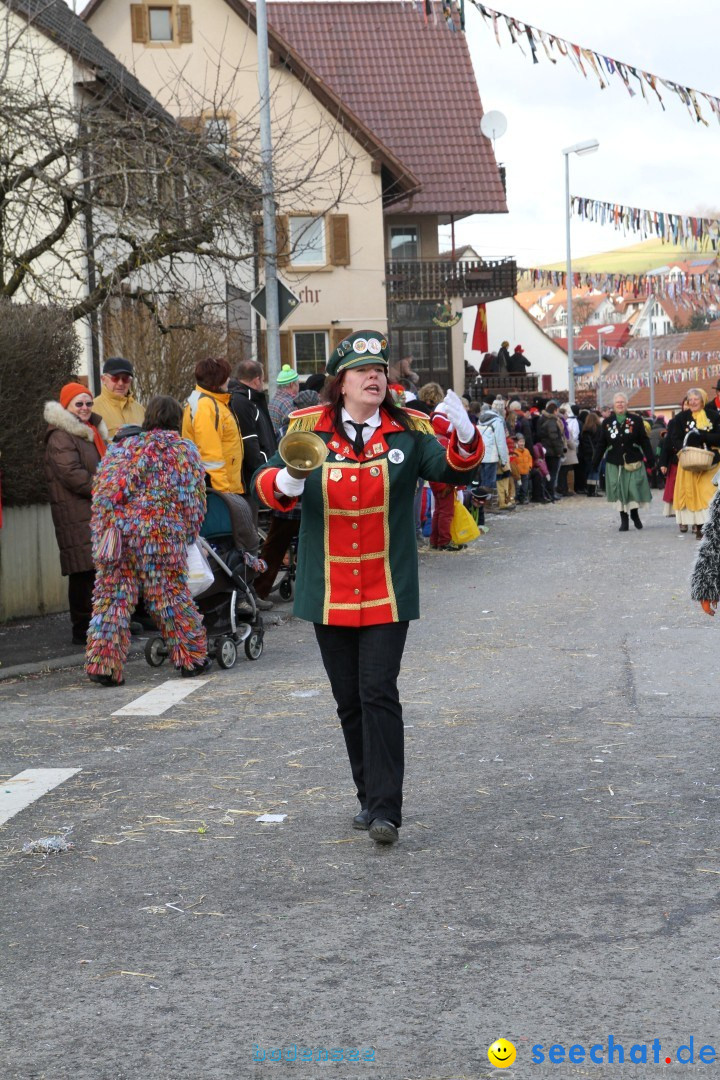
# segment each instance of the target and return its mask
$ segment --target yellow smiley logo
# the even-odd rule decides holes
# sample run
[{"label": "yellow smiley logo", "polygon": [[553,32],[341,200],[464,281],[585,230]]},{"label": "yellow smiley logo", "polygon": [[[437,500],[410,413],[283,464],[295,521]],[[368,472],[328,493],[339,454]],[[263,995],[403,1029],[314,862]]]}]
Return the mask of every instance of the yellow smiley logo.
[{"label": "yellow smiley logo", "polygon": [[491,1064],[499,1068],[506,1068],[514,1063],[516,1056],[516,1049],[514,1045],[506,1039],[500,1038],[493,1043],[488,1049],[488,1058]]}]

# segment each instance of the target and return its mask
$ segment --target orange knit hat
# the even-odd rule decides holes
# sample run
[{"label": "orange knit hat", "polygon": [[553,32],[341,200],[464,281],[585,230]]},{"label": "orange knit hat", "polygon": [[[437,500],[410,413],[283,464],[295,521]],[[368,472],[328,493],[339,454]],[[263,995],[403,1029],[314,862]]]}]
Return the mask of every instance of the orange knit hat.
[{"label": "orange knit hat", "polygon": [[59,400],[62,407],[66,409],[72,400],[80,394],[85,394],[91,396],[88,387],[78,382],[70,382],[62,387],[59,396]]}]

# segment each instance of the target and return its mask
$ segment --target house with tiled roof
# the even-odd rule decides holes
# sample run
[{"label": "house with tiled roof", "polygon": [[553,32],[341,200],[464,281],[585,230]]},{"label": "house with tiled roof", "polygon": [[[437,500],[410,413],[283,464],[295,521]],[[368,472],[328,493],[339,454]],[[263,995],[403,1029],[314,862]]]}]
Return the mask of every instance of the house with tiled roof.
[{"label": "house with tiled roof", "polygon": [[[3,240],[2,293],[15,301],[59,304],[74,322],[81,349],[81,370],[94,390],[99,390],[101,361],[113,347],[108,329],[112,309],[120,308],[127,296],[152,298],[147,304],[135,303],[145,316],[145,346],[157,328],[149,312],[152,302],[159,319],[165,297],[174,289],[187,297],[200,281],[209,306],[226,295],[227,266],[219,271],[212,258],[218,247],[209,235],[207,211],[218,204],[210,197],[188,221],[186,192],[212,189],[225,203],[212,225],[232,225],[236,242],[253,255],[251,211],[259,190],[230,163],[180,128],[174,116],[62,0],[0,0],[1,49],[13,59],[0,70],[0,94],[3,106],[3,178],[12,196],[3,200],[0,227]],[[240,259],[234,282],[249,285],[247,259]]]},{"label": "house with tiled roof", "polygon": [[[321,368],[329,351],[350,327],[389,328],[393,356],[413,355],[421,377],[462,385],[462,306],[515,292],[515,264],[439,258],[438,228],[474,213],[506,213],[504,186],[490,143],[480,132],[482,107],[463,33],[449,31],[444,21],[418,19],[415,6],[393,2],[271,3],[268,8],[272,106],[280,233],[286,240],[279,254],[282,279],[302,300],[282,327],[281,356],[304,374]],[[124,0],[91,0],[82,16],[108,47],[136,71],[168,109],[225,138],[230,149],[257,112],[255,8],[245,0],[199,0],[186,3],[128,3]]]},{"label": "house with tiled roof", "polygon": [[[472,214],[507,213],[504,178],[496,162],[491,141],[481,133],[482,105],[465,36],[447,28],[440,3],[432,4],[436,18],[419,16],[415,5],[388,0],[331,0],[327,2],[273,0],[268,6],[270,24],[282,33],[329,86],[393,149],[419,180],[419,189],[385,209],[385,267],[391,347],[396,357],[412,354],[422,379],[463,386],[462,308],[515,294],[515,265],[508,260],[459,260],[457,250],[444,258],[438,246],[438,227],[449,226]],[[458,322],[450,329],[438,317],[439,308],[449,306]]]}]

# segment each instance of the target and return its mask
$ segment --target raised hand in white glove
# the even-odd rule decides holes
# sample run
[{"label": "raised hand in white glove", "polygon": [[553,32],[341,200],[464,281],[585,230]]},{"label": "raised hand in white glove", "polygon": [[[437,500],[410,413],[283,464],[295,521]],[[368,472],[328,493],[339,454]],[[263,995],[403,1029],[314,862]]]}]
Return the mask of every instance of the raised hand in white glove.
[{"label": "raised hand in white glove", "polygon": [[284,495],[291,498],[296,498],[303,494],[305,479],[291,476],[286,467],[281,469],[276,475],[275,480],[275,487]]},{"label": "raised hand in white glove", "polygon": [[465,444],[472,442],[476,431],[459,397],[452,389],[448,389],[445,398],[438,408],[447,416],[457,434],[460,443]]}]

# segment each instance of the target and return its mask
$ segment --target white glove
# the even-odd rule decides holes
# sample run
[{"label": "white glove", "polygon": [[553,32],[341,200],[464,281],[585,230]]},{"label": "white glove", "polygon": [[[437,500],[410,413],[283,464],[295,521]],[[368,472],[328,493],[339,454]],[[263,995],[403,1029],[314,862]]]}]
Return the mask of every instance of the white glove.
[{"label": "white glove", "polygon": [[303,493],[305,482],[305,478],[296,478],[290,475],[287,468],[283,468],[276,474],[275,481],[275,487],[284,495],[291,498],[300,497]]},{"label": "white glove", "polygon": [[465,444],[472,442],[476,431],[459,397],[452,389],[448,389],[444,399],[439,408],[448,418],[456,432],[460,443]]}]

